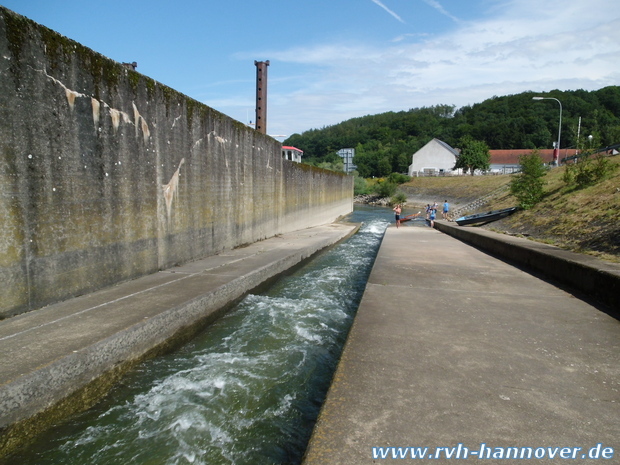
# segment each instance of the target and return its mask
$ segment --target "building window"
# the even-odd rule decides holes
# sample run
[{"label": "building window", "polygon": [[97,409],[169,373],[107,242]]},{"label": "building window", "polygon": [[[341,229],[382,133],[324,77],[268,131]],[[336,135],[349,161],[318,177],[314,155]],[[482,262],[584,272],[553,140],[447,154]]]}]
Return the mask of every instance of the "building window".
[{"label": "building window", "polygon": [[282,146],[282,157],[287,160],[295,162],[300,163],[303,155],[303,151],[295,147],[289,146]]}]

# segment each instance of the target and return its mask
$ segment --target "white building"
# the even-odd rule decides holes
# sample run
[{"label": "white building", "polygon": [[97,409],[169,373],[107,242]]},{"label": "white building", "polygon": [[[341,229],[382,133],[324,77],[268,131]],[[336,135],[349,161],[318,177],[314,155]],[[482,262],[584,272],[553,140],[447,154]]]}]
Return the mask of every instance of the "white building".
[{"label": "white building", "polygon": [[303,151],[295,147],[291,146],[282,146],[282,157],[287,160],[296,162],[301,164],[301,159],[303,155]]},{"label": "white building", "polygon": [[343,159],[344,167],[344,172],[349,173],[357,169],[357,166],[353,164],[353,159],[355,155],[355,149],[351,148],[343,148],[336,153]]},{"label": "white building", "polygon": [[422,148],[412,155],[412,163],[409,167],[408,172],[408,176],[435,176],[450,173],[452,174],[459,152],[441,140],[433,139]]}]

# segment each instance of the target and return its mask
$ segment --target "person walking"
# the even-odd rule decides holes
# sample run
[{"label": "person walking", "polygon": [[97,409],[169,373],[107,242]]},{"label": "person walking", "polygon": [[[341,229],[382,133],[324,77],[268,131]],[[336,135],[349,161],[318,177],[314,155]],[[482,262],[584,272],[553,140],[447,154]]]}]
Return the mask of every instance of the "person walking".
[{"label": "person walking", "polygon": [[402,208],[400,204],[397,204],[393,209],[393,211],[395,212],[395,216],[396,226],[398,229],[400,225],[400,215],[402,211]]},{"label": "person walking", "polygon": [[447,200],[444,200],[443,208],[442,211],[442,215],[443,219],[448,219],[449,208],[449,204]]},{"label": "person walking", "polygon": [[429,217],[430,227],[433,228],[434,228],[434,221],[436,217],[436,208],[431,208]]}]

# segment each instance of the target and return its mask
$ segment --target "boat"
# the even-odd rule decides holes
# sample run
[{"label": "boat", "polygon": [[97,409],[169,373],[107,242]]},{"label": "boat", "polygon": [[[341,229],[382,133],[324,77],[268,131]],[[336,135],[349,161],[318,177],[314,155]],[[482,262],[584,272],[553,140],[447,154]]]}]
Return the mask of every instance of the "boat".
[{"label": "boat", "polygon": [[420,212],[418,212],[418,213],[405,216],[400,218],[400,223],[406,222],[412,220],[417,217],[422,213]]},{"label": "boat", "polygon": [[491,211],[484,213],[480,213],[464,216],[456,219],[455,222],[460,226],[471,224],[484,223],[495,221],[508,216],[512,214],[518,210],[518,206],[504,209]]}]

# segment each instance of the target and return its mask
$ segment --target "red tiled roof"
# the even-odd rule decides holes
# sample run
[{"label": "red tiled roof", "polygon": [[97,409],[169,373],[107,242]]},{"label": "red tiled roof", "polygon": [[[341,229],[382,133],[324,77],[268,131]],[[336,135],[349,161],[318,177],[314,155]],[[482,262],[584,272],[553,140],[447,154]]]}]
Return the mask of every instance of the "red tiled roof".
[{"label": "red tiled roof", "polygon": [[[519,157],[522,155],[527,155],[531,153],[533,149],[510,149],[506,150],[489,150],[490,154],[490,163],[500,165],[519,165]],[[553,149],[538,149],[539,154],[545,163],[549,163],[553,161]],[[565,157],[564,150],[560,150],[560,157]]]},{"label": "red tiled roof", "polygon": [[282,149],[293,150],[295,150],[299,152],[303,153],[303,151],[293,146],[282,146]]}]

